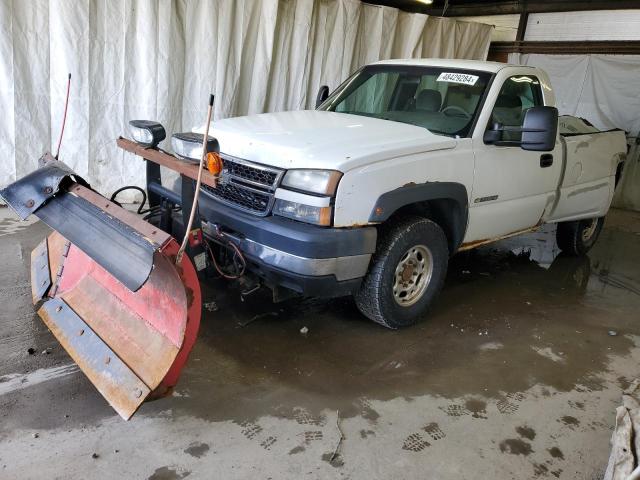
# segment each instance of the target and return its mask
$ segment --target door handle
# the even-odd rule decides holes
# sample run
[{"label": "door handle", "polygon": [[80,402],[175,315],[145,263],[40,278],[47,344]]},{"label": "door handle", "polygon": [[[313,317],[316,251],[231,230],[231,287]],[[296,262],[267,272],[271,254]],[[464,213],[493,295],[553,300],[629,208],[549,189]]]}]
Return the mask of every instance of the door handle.
[{"label": "door handle", "polygon": [[550,167],[553,163],[553,155],[551,154],[544,154],[540,156],[540,167],[543,168]]}]

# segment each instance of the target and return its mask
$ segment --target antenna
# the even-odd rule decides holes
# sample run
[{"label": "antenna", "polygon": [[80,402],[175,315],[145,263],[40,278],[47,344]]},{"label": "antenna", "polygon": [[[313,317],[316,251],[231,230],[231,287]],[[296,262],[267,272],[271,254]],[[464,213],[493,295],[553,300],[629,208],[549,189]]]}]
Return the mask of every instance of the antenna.
[{"label": "antenna", "polygon": [[56,153],[54,157],[57,161],[58,158],[64,131],[66,122],[67,113],[71,81],[71,73],[68,74],[68,79],[66,95],[64,111],[63,117],[60,134],[57,147]]},{"label": "antenna", "polygon": [[193,223],[198,202],[198,198],[200,191],[203,170],[205,163],[205,158],[207,154],[207,146],[208,134],[213,110],[214,100],[214,95],[210,93],[207,115],[207,119],[203,139],[202,153],[199,164],[198,173],[193,201],[183,240],[178,252],[176,255],[176,265],[180,264],[184,252],[187,246]]}]

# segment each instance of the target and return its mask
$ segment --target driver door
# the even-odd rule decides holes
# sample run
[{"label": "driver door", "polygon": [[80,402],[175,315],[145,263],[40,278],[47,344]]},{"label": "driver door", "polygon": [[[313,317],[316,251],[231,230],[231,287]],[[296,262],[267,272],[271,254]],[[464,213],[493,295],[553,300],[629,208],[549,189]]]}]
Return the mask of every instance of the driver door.
[{"label": "driver door", "polygon": [[[505,79],[493,104],[484,108],[492,108],[489,121],[480,132],[474,135],[475,174],[470,202],[469,223],[464,243],[494,239],[523,231],[540,224],[546,209],[553,204],[562,166],[562,152],[558,142],[553,152],[524,151],[519,145],[509,146],[499,146],[484,143],[483,133],[495,122],[511,126],[521,126],[526,110],[531,107],[545,105],[539,79],[532,75],[514,75]],[[518,132],[503,132],[502,140],[518,141],[522,134]]]}]

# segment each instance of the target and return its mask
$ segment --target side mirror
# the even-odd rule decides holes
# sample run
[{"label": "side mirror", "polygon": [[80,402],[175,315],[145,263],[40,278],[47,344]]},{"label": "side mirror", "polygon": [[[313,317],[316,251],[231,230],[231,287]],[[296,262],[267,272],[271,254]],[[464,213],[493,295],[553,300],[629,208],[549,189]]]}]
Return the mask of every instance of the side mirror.
[{"label": "side mirror", "polygon": [[536,106],[528,109],[525,113],[522,130],[521,149],[531,151],[550,151],[554,149],[557,137],[558,121],[558,111],[555,107],[543,106]]},{"label": "side mirror", "polygon": [[317,94],[315,105],[317,109],[328,97],[330,91],[328,86],[326,85],[322,85],[319,89],[318,93]]}]

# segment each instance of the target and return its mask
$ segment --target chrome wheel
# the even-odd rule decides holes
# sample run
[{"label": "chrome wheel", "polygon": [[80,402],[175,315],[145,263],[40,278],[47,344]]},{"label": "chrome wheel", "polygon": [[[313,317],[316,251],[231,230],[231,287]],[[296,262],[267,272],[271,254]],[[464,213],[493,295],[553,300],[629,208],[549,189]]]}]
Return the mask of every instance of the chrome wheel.
[{"label": "chrome wheel", "polygon": [[433,271],[433,258],[430,249],[423,245],[417,245],[408,249],[401,258],[395,270],[393,289],[394,300],[401,306],[406,307],[413,305],[423,296],[430,282]]},{"label": "chrome wheel", "polygon": [[582,231],[582,240],[583,242],[587,242],[591,239],[595,232],[597,228],[598,222],[598,218],[593,218],[595,219],[592,219],[590,224]]}]

